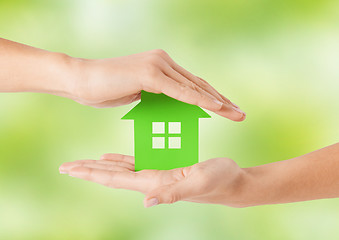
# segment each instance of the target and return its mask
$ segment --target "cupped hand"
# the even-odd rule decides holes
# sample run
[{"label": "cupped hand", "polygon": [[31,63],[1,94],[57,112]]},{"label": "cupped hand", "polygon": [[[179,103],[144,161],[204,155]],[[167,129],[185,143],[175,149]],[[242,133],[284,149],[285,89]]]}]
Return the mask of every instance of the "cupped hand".
[{"label": "cupped hand", "polygon": [[59,169],[60,173],[67,174],[74,177],[101,184],[111,188],[120,188],[138,191],[145,194],[144,204],[146,208],[159,204],[168,204],[180,201],[187,201],[201,203],[221,204],[236,207],[242,207],[242,188],[245,176],[244,171],[233,160],[226,158],[220,158],[212,159],[187,167],[170,170],[143,170],[136,172],[134,170],[134,157],[117,154],[104,154],[100,160],[80,160],[73,162],[68,162],[61,165]]},{"label": "cupped hand", "polygon": [[240,110],[239,107],[223,96],[204,80],[194,75],[173,61],[171,57],[164,51],[159,49],[132,55],[106,59],[76,59],[77,76],[73,89],[73,99],[82,104],[97,107],[112,107],[127,104],[140,99],[141,91],[143,90],[155,93],[163,93],[180,101],[199,106],[235,121],[241,121],[245,119],[245,113]]}]

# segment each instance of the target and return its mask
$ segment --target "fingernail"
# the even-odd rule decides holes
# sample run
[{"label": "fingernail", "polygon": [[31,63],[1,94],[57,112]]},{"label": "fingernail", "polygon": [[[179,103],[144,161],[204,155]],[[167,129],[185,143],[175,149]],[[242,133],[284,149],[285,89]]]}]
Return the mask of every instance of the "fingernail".
[{"label": "fingernail", "polygon": [[145,204],[145,207],[148,208],[159,204],[159,202],[157,198],[152,198],[148,200],[147,200]]},{"label": "fingernail", "polygon": [[67,173],[62,166],[60,167],[59,168],[59,173],[62,174],[66,174]]},{"label": "fingernail", "polygon": [[232,107],[233,110],[239,113],[244,114],[245,114],[243,111],[238,108],[234,107]]}]

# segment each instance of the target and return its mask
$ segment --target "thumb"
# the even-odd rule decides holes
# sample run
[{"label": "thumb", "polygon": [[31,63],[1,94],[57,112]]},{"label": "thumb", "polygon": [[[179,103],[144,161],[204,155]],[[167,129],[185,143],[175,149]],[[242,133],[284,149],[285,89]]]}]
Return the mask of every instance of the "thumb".
[{"label": "thumb", "polygon": [[160,204],[169,204],[174,203],[178,201],[183,200],[193,195],[196,190],[193,185],[189,183],[189,180],[185,179],[171,184],[170,184],[159,187],[149,192],[145,197],[144,201],[144,205],[146,208],[154,206]]}]

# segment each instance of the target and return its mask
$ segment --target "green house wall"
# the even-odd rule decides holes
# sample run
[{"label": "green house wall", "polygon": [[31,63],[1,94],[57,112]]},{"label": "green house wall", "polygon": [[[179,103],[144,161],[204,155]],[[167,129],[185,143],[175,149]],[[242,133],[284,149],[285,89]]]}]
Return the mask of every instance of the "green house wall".
[{"label": "green house wall", "polygon": [[[141,91],[141,102],[138,104],[125,115],[121,119],[134,120],[135,170],[150,169],[166,170],[188,166],[198,163],[199,145],[199,118],[211,118],[208,114],[199,107],[194,105],[188,104],[169,97],[164,94],[158,94]],[[181,149],[168,149],[168,136],[181,136]],[[152,122],[165,122],[165,134],[152,134]],[[168,122],[181,122],[181,134],[168,134]],[[165,137],[165,149],[152,149],[152,137]]]},{"label": "green house wall", "polygon": [[[181,119],[177,117],[171,118],[166,117],[166,120],[160,118],[152,119],[134,119],[134,126],[135,162],[135,170],[138,171],[144,169],[152,169],[165,170],[189,166],[198,163],[199,145],[198,131],[199,125],[199,118],[185,119]],[[152,134],[152,122],[165,122],[165,134]],[[168,122],[181,122],[181,134],[168,134]],[[181,137],[181,149],[168,149],[168,137],[174,137]],[[165,137],[165,149],[152,149],[152,137]]]}]

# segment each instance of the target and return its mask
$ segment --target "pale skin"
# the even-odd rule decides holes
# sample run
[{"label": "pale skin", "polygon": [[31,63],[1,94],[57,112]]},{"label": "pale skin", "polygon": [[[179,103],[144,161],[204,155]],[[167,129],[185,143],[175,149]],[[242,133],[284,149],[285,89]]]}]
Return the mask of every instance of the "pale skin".
[{"label": "pale skin", "polygon": [[145,194],[144,206],[149,207],[161,204],[169,204],[179,201],[226,205],[232,207],[245,207],[272,204],[286,203],[318,199],[339,197],[339,143],[321,149],[292,159],[246,168],[241,168],[233,160],[226,158],[215,158],[187,167],[170,170],[148,170],[134,171],[134,157],[117,154],[105,154],[98,160],[81,160],[62,164],[59,169],[60,173],[67,174],[74,177],[101,184],[111,188],[119,188],[133,190]]},{"label": "pale skin", "polygon": [[0,38],[0,92],[34,92],[47,93],[69,98],[82,104],[100,108],[124,105],[139,100],[141,90],[156,93],[162,93],[181,101],[199,106],[234,121],[244,121],[246,114],[240,108],[213,88],[209,83],[191,73],[176,63],[165,51],[158,49],[127,56],[102,59],[85,59],[72,57],[62,53],[55,53],[32,47]]}]

